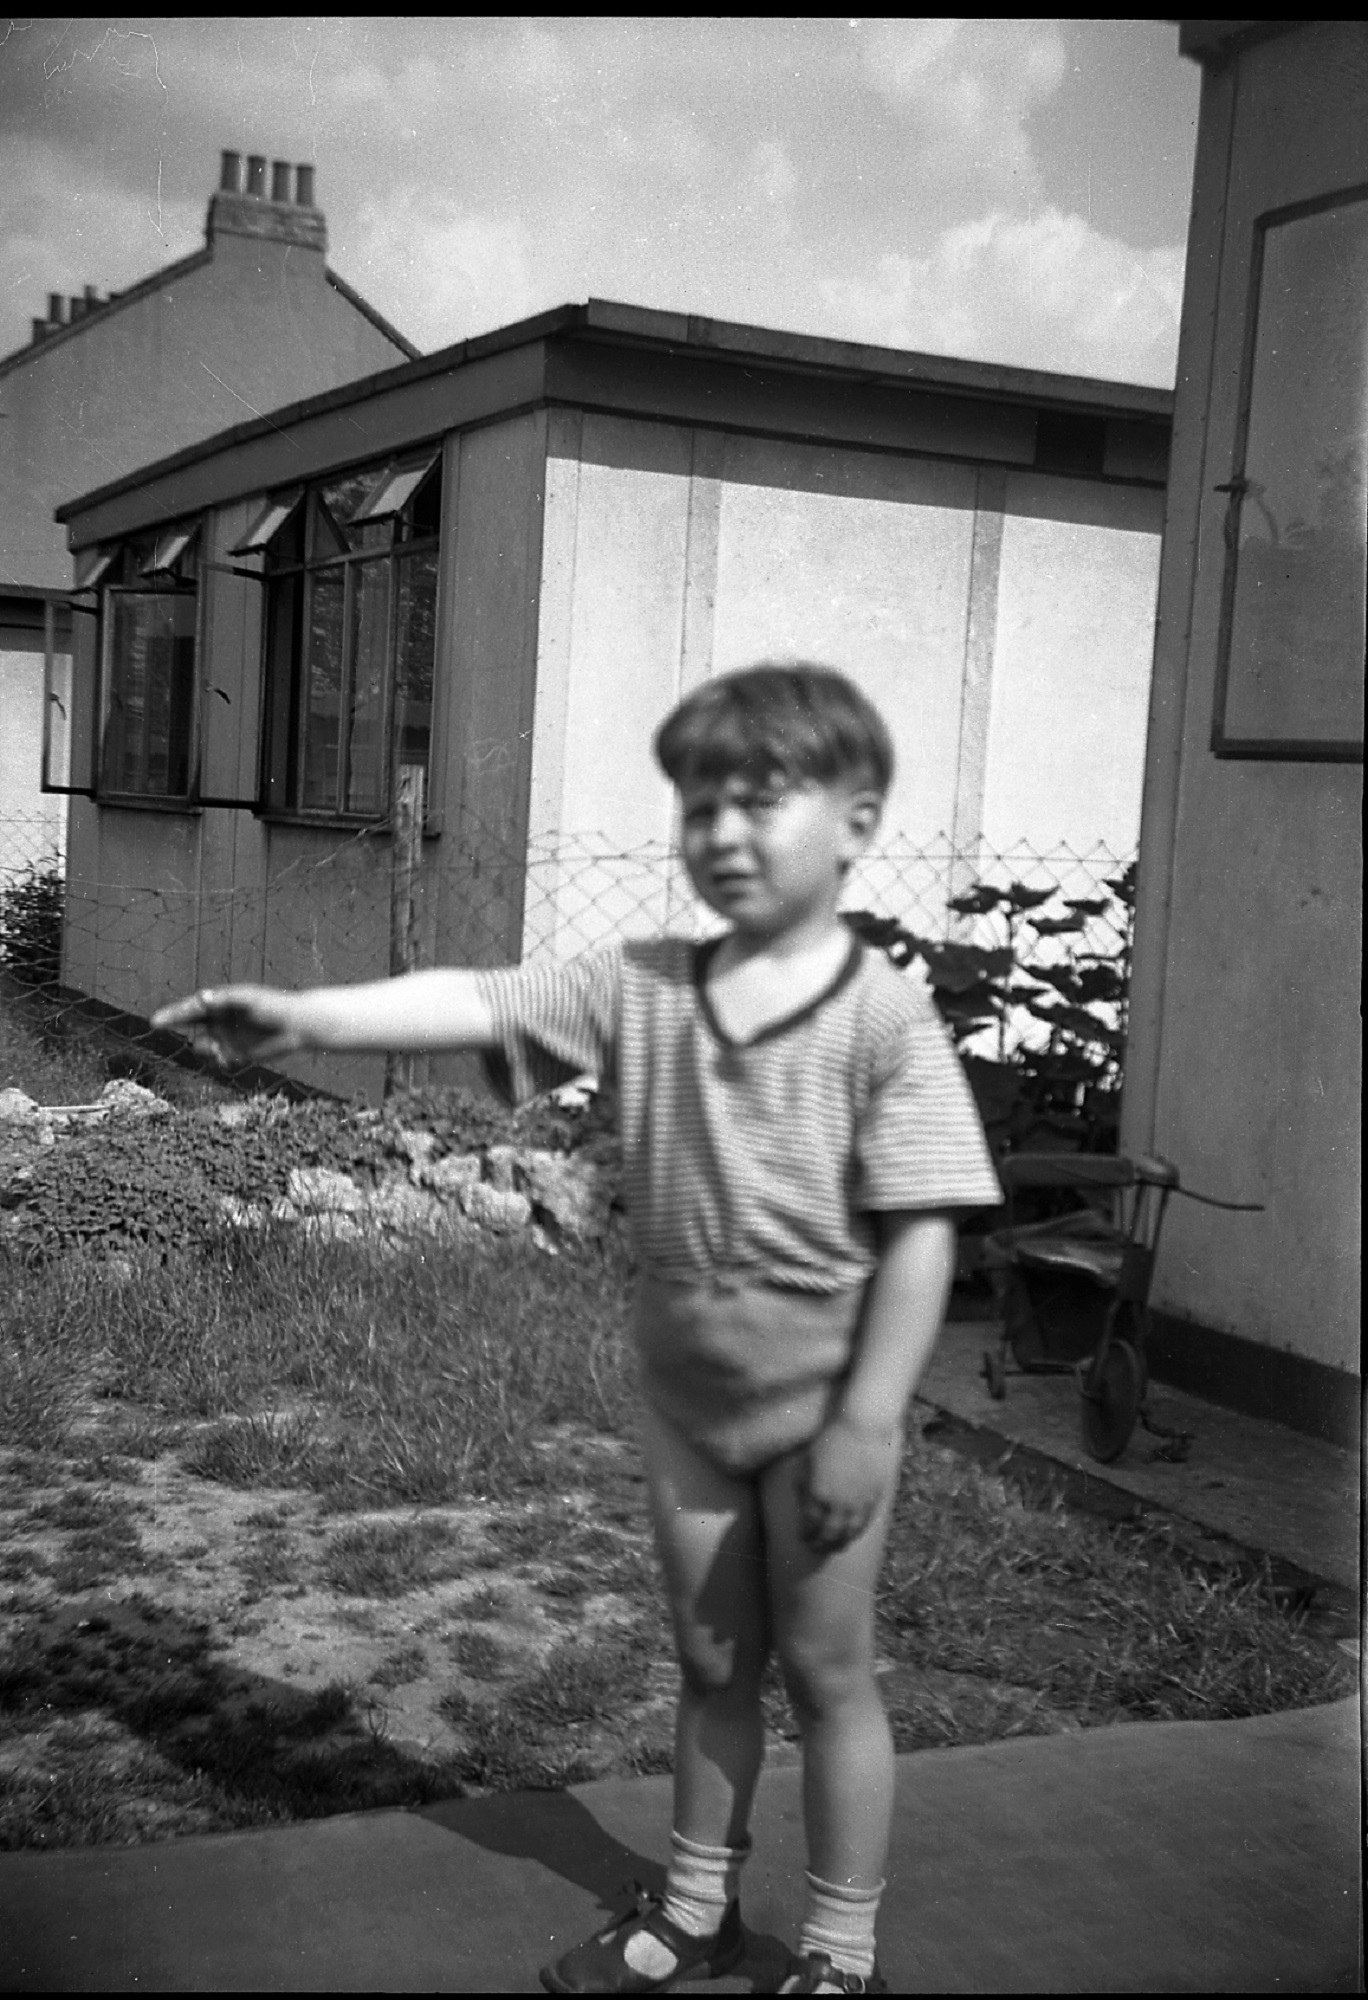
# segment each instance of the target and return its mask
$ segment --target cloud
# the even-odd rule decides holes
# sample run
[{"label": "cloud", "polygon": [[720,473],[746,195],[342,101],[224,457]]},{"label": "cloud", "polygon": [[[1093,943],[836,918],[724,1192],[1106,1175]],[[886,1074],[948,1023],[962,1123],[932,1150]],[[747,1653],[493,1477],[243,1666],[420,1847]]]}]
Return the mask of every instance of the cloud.
[{"label": "cloud", "polygon": [[204,202],[176,199],[158,190],[155,172],[135,188],[95,181],[83,171],[79,160],[30,139],[0,140],[0,298],[20,341],[27,336],[28,318],[44,314],[48,293],[78,294],[88,282],[101,291],[121,289],[197,249],[203,241]]},{"label": "cloud", "polygon": [[527,226],[520,220],[471,211],[450,197],[409,186],[385,197],[365,200],[354,224],[335,245],[334,264],[369,299],[383,302],[383,310],[425,351],[526,316],[544,301],[534,271],[533,247]]},{"label": "cloud", "polygon": [[882,18],[858,24],[858,54],[864,84],[902,122],[905,142],[916,151],[921,172],[952,181],[970,167],[995,178],[1033,186],[1039,175],[1027,123],[1056,93],[1067,70],[1066,48],[1059,24],[1049,20]]},{"label": "cloud", "polygon": [[1113,379],[1172,385],[1185,260],[1182,245],[1139,249],[1092,229],[1083,217],[1052,208],[1026,219],[996,209],[974,221],[944,229],[927,256],[884,254],[870,274],[823,279],[819,288],[826,306],[851,326],[852,335],[872,342]]}]

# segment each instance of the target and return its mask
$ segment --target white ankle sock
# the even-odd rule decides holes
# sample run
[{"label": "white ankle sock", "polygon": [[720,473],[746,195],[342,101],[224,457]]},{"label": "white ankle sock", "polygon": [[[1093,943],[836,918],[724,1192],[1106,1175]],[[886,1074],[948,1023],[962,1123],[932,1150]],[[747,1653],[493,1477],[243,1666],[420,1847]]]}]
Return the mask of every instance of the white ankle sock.
[{"label": "white ankle sock", "polygon": [[[707,1846],[671,1832],[671,1853],[662,1912],[672,1924],[693,1937],[712,1936],[720,1927],[729,1905],[738,1895],[740,1870],[750,1850],[749,1839],[736,1848]],[[669,1977],[678,1961],[668,1945],[646,1932],[640,1932],[626,1946],[625,1959],[629,1967],[652,1980]]]},{"label": "white ankle sock", "polygon": [[872,1890],[841,1886],[818,1878],[808,1871],[808,1909],[800,1931],[798,1949],[800,1955],[822,1953],[828,1956],[835,1968],[869,1979],[875,1962],[875,1925],[884,1882]]}]

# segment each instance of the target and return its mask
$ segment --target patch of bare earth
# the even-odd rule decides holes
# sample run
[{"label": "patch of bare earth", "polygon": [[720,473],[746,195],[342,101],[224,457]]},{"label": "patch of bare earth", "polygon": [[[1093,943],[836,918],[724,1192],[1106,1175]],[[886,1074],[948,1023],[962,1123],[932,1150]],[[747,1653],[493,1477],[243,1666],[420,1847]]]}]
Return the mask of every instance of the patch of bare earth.
[{"label": "patch of bare earth", "polygon": [[[306,1760],[316,1810],[502,1788],[511,1779],[537,1785],[667,1764],[674,1681],[661,1622],[639,1482],[626,1447],[606,1438],[559,1438],[548,1445],[566,1467],[593,1465],[594,1489],[569,1482],[553,1499],[331,1513],[310,1493],[258,1487],[246,1492],[192,1475],[180,1463],[196,1434],[187,1426],[176,1447],[142,1460],[111,1452],[93,1435],[85,1458],[0,1451],[0,1601],[9,1613],[8,1687],[0,1675],[0,1780],[37,1784],[88,1789],[89,1837],[142,1839],[306,1812],[308,1787],[264,1783],[264,1751]],[[245,1718],[281,1724],[269,1745],[260,1726],[235,1773],[205,1740],[217,1723]],[[115,1823],[94,1806],[119,1794]],[[595,1661],[610,1667],[587,1691]]]}]

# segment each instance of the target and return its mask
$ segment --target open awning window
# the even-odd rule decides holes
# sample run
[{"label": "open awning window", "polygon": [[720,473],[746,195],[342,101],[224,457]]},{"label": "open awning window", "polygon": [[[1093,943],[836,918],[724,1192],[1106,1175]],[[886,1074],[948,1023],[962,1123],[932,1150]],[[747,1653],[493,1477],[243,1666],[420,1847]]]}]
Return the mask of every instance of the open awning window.
[{"label": "open awning window", "polygon": [[75,558],[76,591],[94,590],[103,582],[119,557],[120,547],[116,545],[102,547],[96,546],[80,551]]},{"label": "open awning window", "polygon": [[386,520],[400,515],[433,471],[440,457],[440,448],[434,448],[415,456],[397,461],[389,467],[377,485],[351,519],[351,526]]},{"label": "open awning window", "polygon": [[199,532],[198,522],[166,529],[157,535],[151,554],[140,566],[140,575],[148,578],[176,573],[182,560],[195,542]]},{"label": "open awning window", "polygon": [[264,553],[294,517],[304,498],[303,486],[289,489],[270,498],[244,538],[234,545],[229,552],[233,556]]}]

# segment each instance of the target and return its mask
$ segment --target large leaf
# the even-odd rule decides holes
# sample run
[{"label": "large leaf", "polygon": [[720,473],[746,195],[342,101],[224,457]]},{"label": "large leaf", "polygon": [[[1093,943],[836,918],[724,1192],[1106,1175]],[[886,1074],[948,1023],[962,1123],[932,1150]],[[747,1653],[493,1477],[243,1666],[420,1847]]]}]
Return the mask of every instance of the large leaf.
[{"label": "large leaf", "polygon": [[878,917],[867,911],[847,912],[844,920],[861,938],[872,946],[883,950],[897,969],[903,969],[926,950],[924,942],[891,917]]},{"label": "large leaf", "polygon": [[1013,970],[1013,954],[1009,947],[990,948],[952,942],[940,945],[926,945],[923,949],[932,985],[938,991],[963,993],[985,980],[1003,979]]},{"label": "large leaf", "polygon": [[1005,896],[1009,906],[1015,913],[1021,913],[1041,907],[1058,892],[1054,886],[1043,890],[1032,889],[1020,882],[1012,882]]},{"label": "large leaf", "polygon": [[1074,985],[1074,997],[1086,1003],[1101,1002],[1118,1002],[1124,995],[1127,986],[1123,975],[1114,963],[1103,961],[1081,967],[1076,970]]},{"label": "large leaf", "polygon": [[976,883],[966,892],[959,896],[949,899],[947,907],[952,911],[962,915],[979,915],[991,912],[1007,899],[1006,893],[988,884]]},{"label": "large leaf", "polygon": [[1071,967],[1065,966],[1040,967],[1032,967],[1032,976],[1042,981],[1070,1000],[1077,1000],[1085,997],[1082,992],[1079,978]]}]

